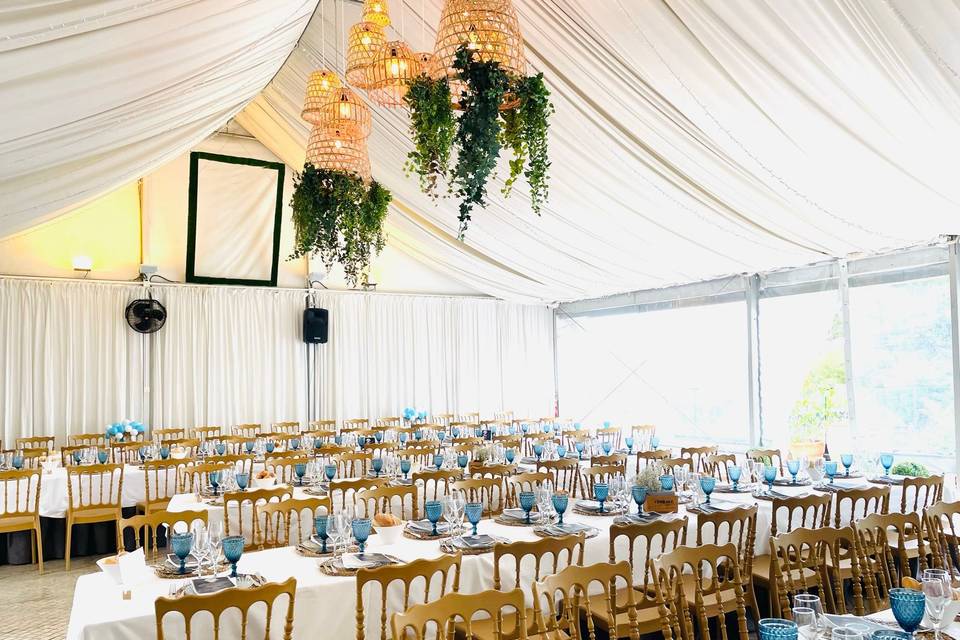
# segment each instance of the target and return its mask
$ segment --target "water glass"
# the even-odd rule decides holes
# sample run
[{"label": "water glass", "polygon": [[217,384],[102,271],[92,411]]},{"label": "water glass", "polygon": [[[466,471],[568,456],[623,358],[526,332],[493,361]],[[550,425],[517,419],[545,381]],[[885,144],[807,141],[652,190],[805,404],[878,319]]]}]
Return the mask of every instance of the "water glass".
[{"label": "water glass", "polygon": [[845,469],[845,474],[848,478],[850,475],[850,469],[853,464],[854,459],[852,454],[841,454],[841,462]]},{"label": "water glass", "polygon": [[367,518],[354,519],[351,524],[353,536],[357,541],[360,554],[364,553],[365,548],[365,544],[371,532],[371,520]]},{"label": "water glass", "polygon": [[197,560],[197,576],[202,578],[202,573],[204,562],[207,556],[209,547],[209,541],[208,534],[203,524],[195,521],[193,529],[193,544],[191,552]]},{"label": "water glass", "polygon": [[329,515],[324,514],[315,516],[314,523],[315,534],[321,541],[321,553],[327,553],[327,541],[329,537],[328,530]]},{"label": "water glass", "polygon": [[835,627],[831,632],[831,638],[834,640],[866,640],[859,631],[845,626],[843,627]]},{"label": "water glass", "polygon": [[660,475],[659,481],[660,479],[661,489],[664,491],[673,491],[674,487],[674,477],[668,474]]},{"label": "water glass", "polygon": [[703,491],[706,497],[705,501],[708,505],[710,502],[710,496],[715,487],[716,481],[714,477],[705,475],[700,478],[700,487]]},{"label": "water glass", "polygon": [[525,511],[526,517],[526,524],[531,524],[530,513],[536,502],[536,497],[534,493],[530,491],[521,491],[519,495],[519,500],[521,508]]},{"label": "water glass", "polygon": [[175,533],[170,538],[171,546],[174,553],[180,560],[180,565],[178,573],[182,574],[186,573],[185,564],[186,558],[189,556],[193,546],[193,533]]},{"label": "water glass", "polygon": [[630,437],[626,437],[628,438],[625,438],[625,443],[627,447],[628,451],[628,454],[632,454],[632,449],[634,445],[634,438]]},{"label": "water glass", "polygon": [[879,456],[880,463],[884,470],[884,476],[889,476],[890,469],[893,465],[894,458],[892,454],[888,453],[884,453]]},{"label": "water glass", "polygon": [[800,461],[796,459],[792,459],[787,462],[788,471],[791,475],[792,479],[792,484],[797,484],[797,476],[799,472],[800,468]]},{"label": "water glass", "polygon": [[210,558],[212,566],[212,575],[206,580],[211,581],[215,581],[219,568],[219,561],[222,548],[223,530],[222,522],[211,522],[207,527],[207,539]]},{"label": "water glass", "polygon": [[237,564],[242,555],[244,548],[244,540],[243,536],[229,536],[222,539],[222,547],[224,555],[227,561],[231,563],[232,570],[230,576],[236,578],[237,576]]},{"label": "water glass", "polygon": [[777,468],[771,465],[765,465],[763,469],[763,477],[768,487],[768,491],[772,493],[773,484],[776,479],[777,473]]},{"label": "water glass", "polygon": [[794,596],[794,610],[801,609],[813,611],[816,626],[815,628],[818,634],[824,633],[826,626],[826,619],[825,619],[821,601],[819,596],[812,594],[800,593]]},{"label": "water glass", "polygon": [[438,454],[433,456],[433,463],[437,470],[439,470],[442,468],[444,461],[444,457]]},{"label": "water glass", "polygon": [[891,588],[888,593],[893,615],[903,630],[911,633],[917,629],[923,618],[925,607],[925,594],[921,591],[903,588]]},{"label": "water glass", "polygon": [[425,513],[428,520],[432,525],[432,530],[431,535],[435,536],[439,535],[437,528],[437,525],[443,512],[443,507],[440,501],[433,500],[431,501],[426,501],[424,504]]},{"label": "water glass", "polygon": [[738,485],[741,478],[742,471],[740,467],[736,465],[730,465],[727,470],[728,472],[728,477],[732,484],[734,492],[738,491]]},{"label": "water glass", "polygon": [[759,621],[759,636],[760,640],[796,640],[798,637],[798,627],[797,623],[791,620],[776,618],[766,618]]},{"label": "water glass", "polygon": [[820,635],[819,623],[816,612],[813,609],[805,607],[796,607],[792,609],[793,616],[793,620],[797,623],[799,636],[805,640],[816,640]]},{"label": "water glass", "polygon": [[945,569],[925,569],[921,576],[922,591],[925,597],[925,611],[936,629],[935,637],[939,639],[940,635],[939,630],[945,608],[952,598],[952,591],[950,575]]},{"label": "water glass", "polygon": [[638,515],[643,516],[644,514],[644,505],[648,491],[646,487],[640,485],[634,484],[631,489],[631,495],[638,508]]},{"label": "water glass", "polygon": [[563,516],[568,507],[569,499],[569,495],[565,492],[557,492],[552,495],[551,499],[552,505],[558,516],[558,524],[563,525]]},{"label": "water glass", "polygon": [[464,510],[467,519],[472,526],[472,535],[477,537],[478,533],[477,527],[482,517],[483,509],[483,504],[478,502],[470,502],[465,504]]},{"label": "water glass", "polygon": [[609,485],[605,483],[595,483],[593,488],[594,490],[594,497],[600,503],[599,511],[604,512],[604,504],[609,494]]},{"label": "water glass", "polygon": [[375,477],[379,477],[381,472],[383,468],[383,459],[380,457],[374,457],[371,462],[372,468],[375,474]]},{"label": "water glass", "polygon": [[403,475],[406,480],[411,469],[411,462],[408,458],[404,458],[400,460],[400,469]]},{"label": "water glass", "polygon": [[333,480],[336,475],[337,471],[337,466],[334,464],[328,464],[324,466],[324,472],[328,482]]}]

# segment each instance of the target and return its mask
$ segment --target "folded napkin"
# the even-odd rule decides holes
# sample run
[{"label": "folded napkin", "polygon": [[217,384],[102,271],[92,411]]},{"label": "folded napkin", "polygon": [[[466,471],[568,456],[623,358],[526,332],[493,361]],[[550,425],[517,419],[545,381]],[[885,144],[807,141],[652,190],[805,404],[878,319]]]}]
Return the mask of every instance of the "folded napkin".
[{"label": "folded napkin", "polygon": [[344,569],[351,570],[366,568],[375,568],[388,565],[397,564],[396,560],[384,554],[378,553],[349,553],[342,556],[342,565]]},{"label": "folded napkin", "polygon": [[[192,553],[185,558],[185,567],[188,571],[196,569],[198,565],[198,560]],[[166,560],[169,565],[175,568],[179,569],[181,562],[178,556],[174,554],[167,554]]]},{"label": "folded napkin", "polygon": [[879,484],[898,485],[903,485],[904,476],[898,476],[894,475],[888,476],[884,476],[880,475],[872,479],[871,482]]},{"label": "folded napkin", "polygon": [[[522,509],[514,508],[503,509],[502,515],[507,518],[521,520],[526,520],[527,516],[526,512]],[[534,512],[532,510],[531,514]]]},{"label": "folded napkin", "polygon": [[[409,529],[418,533],[423,533],[428,534],[433,532],[433,524],[428,520],[423,520],[409,521],[407,525]],[[437,531],[442,533],[447,531],[450,527],[449,523],[443,522],[437,522]]]},{"label": "folded napkin", "polygon": [[493,537],[485,534],[480,534],[475,536],[468,536],[453,538],[451,542],[454,547],[465,549],[483,549],[492,547],[496,541]]},{"label": "folded napkin", "polygon": [[634,514],[623,515],[615,518],[614,522],[619,524],[630,523],[648,523],[653,522],[663,517],[663,514],[647,512],[642,516]]},{"label": "folded napkin", "polygon": [[[581,500],[576,503],[577,508],[586,511],[600,512],[600,502],[591,500]],[[611,501],[605,501],[603,508],[603,512],[611,512],[615,510]]]},{"label": "folded napkin", "polygon": [[846,626],[847,624],[856,623],[869,627],[871,633],[877,630],[889,630],[891,626],[878,623],[870,619],[851,615],[841,615],[825,614],[824,617],[826,621],[828,629]]},{"label": "folded napkin", "polygon": [[561,537],[568,535],[591,531],[594,527],[578,523],[565,523],[561,524],[554,524],[546,525],[539,530],[551,536]]}]

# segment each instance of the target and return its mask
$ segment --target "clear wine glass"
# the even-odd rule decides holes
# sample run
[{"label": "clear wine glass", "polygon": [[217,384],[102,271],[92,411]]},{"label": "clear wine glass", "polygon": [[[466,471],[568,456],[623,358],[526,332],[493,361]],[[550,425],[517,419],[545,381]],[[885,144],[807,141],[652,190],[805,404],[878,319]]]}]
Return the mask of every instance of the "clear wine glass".
[{"label": "clear wine glass", "polygon": [[207,542],[212,568],[212,575],[207,580],[213,582],[216,579],[219,567],[219,562],[222,545],[223,533],[223,526],[221,522],[213,522],[208,524],[207,529]]},{"label": "clear wine glass", "polygon": [[799,636],[805,640],[816,640],[819,636],[819,630],[816,612],[812,609],[807,607],[795,607],[792,609],[793,615],[793,620],[797,623]]},{"label": "clear wine glass", "polygon": [[941,640],[941,625],[945,607],[950,601],[952,597],[952,591],[950,573],[943,569],[926,569],[922,575],[922,588],[925,598],[925,608],[927,615],[934,626],[935,640]]},{"label": "clear wine glass", "polygon": [[821,601],[818,595],[804,593],[800,593],[794,596],[794,608],[806,609],[813,611],[815,628],[816,634],[811,637],[817,638],[826,631],[826,619],[825,619]]},{"label": "clear wine glass", "polygon": [[193,546],[191,550],[192,555],[197,559],[197,576],[202,578],[202,574],[204,561],[209,552],[209,538],[207,529],[200,522],[196,522],[193,528]]}]

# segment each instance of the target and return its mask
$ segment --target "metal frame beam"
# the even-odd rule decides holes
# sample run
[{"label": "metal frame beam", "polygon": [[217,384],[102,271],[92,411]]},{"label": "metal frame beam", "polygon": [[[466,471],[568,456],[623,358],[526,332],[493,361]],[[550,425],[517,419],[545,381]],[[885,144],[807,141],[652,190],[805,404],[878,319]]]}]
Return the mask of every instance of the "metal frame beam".
[{"label": "metal frame beam", "polygon": [[954,409],[955,461],[955,472],[960,472],[960,247],[955,239],[948,245],[951,322],[953,381]]}]

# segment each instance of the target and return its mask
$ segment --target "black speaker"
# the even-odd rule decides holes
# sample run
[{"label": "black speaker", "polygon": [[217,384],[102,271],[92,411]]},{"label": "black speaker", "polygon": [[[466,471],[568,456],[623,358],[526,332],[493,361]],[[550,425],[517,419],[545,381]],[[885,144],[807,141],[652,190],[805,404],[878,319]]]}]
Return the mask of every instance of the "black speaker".
[{"label": "black speaker", "polygon": [[327,343],[328,339],[328,310],[321,308],[305,308],[303,316],[303,338],[306,343]]}]

